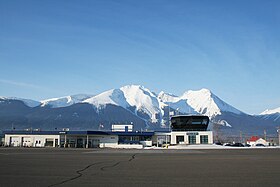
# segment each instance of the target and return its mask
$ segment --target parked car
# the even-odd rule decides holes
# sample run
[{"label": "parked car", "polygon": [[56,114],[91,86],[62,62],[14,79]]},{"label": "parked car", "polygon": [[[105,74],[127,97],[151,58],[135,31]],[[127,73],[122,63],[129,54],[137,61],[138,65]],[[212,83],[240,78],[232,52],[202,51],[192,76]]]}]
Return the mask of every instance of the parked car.
[{"label": "parked car", "polygon": [[229,143],[225,143],[224,146],[231,146],[231,144]]},{"label": "parked car", "polygon": [[260,143],[259,143],[254,146],[258,147],[265,147],[265,145]]},{"label": "parked car", "polygon": [[220,142],[216,142],[215,145],[224,145]]},{"label": "parked car", "polygon": [[237,147],[243,147],[245,146],[241,143],[235,143],[230,146]]}]

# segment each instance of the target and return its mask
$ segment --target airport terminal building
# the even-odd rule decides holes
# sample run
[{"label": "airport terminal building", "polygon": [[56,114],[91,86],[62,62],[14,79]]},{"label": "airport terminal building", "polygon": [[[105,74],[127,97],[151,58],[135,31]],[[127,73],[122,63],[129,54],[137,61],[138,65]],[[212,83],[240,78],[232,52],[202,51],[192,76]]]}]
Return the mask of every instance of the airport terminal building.
[{"label": "airport terminal building", "polygon": [[133,131],[133,125],[112,125],[112,131],[72,131],[68,129],[63,131],[42,131],[38,130],[20,131],[4,131],[5,137],[5,146],[20,147],[57,147],[90,148],[106,148],[104,147],[113,148],[140,148],[154,146],[160,147],[164,145],[179,145],[202,144],[213,144],[213,132],[207,130],[209,120],[208,116],[192,115],[180,116],[172,116],[170,128],[166,131]]}]

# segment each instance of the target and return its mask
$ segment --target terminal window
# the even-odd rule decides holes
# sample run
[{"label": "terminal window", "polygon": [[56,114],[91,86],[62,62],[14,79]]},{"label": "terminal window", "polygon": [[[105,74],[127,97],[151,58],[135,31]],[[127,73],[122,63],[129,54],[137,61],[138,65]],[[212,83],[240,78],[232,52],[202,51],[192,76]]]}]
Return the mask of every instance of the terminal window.
[{"label": "terminal window", "polygon": [[179,144],[180,142],[184,142],[184,136],[176,136],[176,143]]},{"label": "terminal window", "polygon": [[200,143],[203,144],[208,144],[208,136],[206,135],[201,135],[200,138]]},{"label": "terminal window", "polygon": [[196,144],[196,136],[194,135],[190,135],[188,136],[189,140],[189,144]]}]

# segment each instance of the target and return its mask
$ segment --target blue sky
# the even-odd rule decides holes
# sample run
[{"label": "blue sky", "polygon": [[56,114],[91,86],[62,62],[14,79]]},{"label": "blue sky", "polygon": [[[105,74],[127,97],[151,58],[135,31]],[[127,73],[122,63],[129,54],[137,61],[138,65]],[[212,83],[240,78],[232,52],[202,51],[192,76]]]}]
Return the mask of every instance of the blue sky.
[{"label": "blue sky", "polygon": [[219,1],[175,0],[147,0],[135,1],[125,0],[59,1],[55,0],[41,1],[7,1],[1,0],[0,8],[0,96],[13,96],[38,100],[80,93],[97,94],[109,89],[116,88],[129,84],[140,84],[156,92],[164,91],[175,94],[180,95],[187,90],[197,90],[203,88],[208,88],[226,102],[245,112],[254,114],[259,113],[266,109],[280,107],[280,87],[278,83],[280,79],[280,21],[280,1],[250,0]]}]

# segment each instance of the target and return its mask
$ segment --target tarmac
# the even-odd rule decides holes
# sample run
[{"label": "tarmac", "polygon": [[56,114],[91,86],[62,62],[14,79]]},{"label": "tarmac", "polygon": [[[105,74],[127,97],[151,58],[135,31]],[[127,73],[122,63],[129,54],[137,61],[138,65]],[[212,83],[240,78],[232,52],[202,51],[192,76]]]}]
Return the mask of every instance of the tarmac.
[{"label": "tarmac", "polygon": [[217,149],[209,150],[143,150],[100,149],[36,148],[0,148],[0,186],[44,186],[48,187],[55,186],[216,186],[239,186],[280,186],[280,149],[227,149],[221,150]]}]

